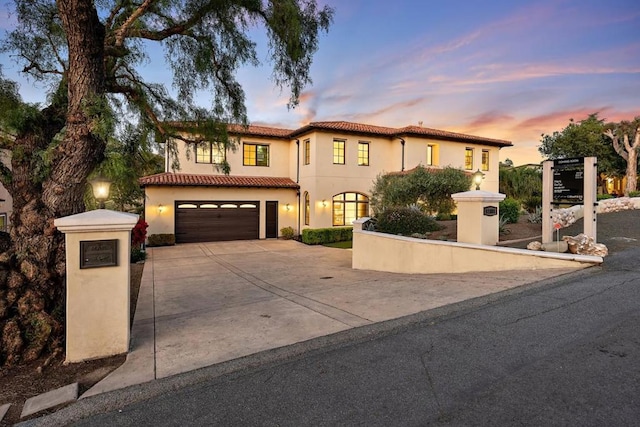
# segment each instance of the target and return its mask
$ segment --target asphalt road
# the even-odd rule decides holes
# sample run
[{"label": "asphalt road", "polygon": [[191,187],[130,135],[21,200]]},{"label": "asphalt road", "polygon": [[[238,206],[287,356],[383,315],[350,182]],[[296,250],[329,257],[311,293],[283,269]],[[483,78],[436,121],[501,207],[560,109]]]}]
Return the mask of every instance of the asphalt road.
[{"label": "asphalt road", "polygon": [[639,246],[609,255],[604,265],[559,279],[429,312],[369,328],[361,328],[321,340],[235,362],[225,367],[213,367],[82,401],[51,416],[29,423],[35,425],[137,426],[142,425],[300,426],[305,425],[519,425],[632,426],[640,421],[640,263]]}]

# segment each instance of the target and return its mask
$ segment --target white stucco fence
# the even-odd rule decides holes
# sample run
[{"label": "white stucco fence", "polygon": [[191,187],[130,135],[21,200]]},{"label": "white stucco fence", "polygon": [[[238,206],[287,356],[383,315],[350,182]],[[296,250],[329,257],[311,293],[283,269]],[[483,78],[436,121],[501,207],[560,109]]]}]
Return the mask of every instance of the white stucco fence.
[{"label": "white stucco fence", "polygon": [[369,218],[362,218],[354,222],[353,241],[352,268],[356,269],[415,274],[457,273],[560,268],[584,268],[602,263],[603,257],[537,251],[484,245],[421,239],[362,230],[362,225]]}]

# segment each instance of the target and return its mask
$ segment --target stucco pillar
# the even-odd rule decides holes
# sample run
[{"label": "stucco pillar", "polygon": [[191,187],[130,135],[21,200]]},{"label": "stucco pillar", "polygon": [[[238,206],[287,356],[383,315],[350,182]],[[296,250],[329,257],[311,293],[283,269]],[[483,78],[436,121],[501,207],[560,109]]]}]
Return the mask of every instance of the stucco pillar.
[{"label": "stucco pillar", "polygon": [[130,313],[130,251],[131,231],[138,219],[137,215],[101,209],[56,219],[53,224],[65,234],[66,258],[66,363],[71,363],[126,353],[129,347],[130,329],[129,321]]},{"label": "stucco pillar", "polygon": [[457,219],[457,241],[459,242],[486,245],[495,245],[499,240],[499,202],[503,200],[506,196],[504,194],[488,192],[481,190],[471,191],[453,194],[452,198],[456,201],[458,214]]}]

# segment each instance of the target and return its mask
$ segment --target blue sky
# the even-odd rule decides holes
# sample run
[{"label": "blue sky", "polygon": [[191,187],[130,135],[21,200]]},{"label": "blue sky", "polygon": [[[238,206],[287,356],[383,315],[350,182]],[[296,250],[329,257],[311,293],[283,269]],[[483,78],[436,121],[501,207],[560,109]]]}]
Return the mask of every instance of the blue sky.
[{"label": "blue sky", "polygon": [[[255,124],[296,128],[311,121],[344,120],[385,126],[400,127],[421,122],[427,127],[511,140],[515,147],[501,150],[501,159],[510,158],[517,164],[540,161],[537,149],[541,134],[561,130],[573,118],[579,121],[595,111],[611,122],[640,116],[640,8],[635,0],[594,1],[590,0],[497,1],[449,0],[445,2],[425,0],[318,0],[320,4],[329,4],[337,10],[330,33],[323,36],[312,69],[313,85],[303,92],[299,108],[287,110],[288,93],[273,88],[268,62],[263,67],[241,69],[239,78],[245,89],[250,120]],[[5,75],[19,81],[24,99],[31,102],[42,101],[42,89],[33,87],[19,76],[19,68],[6,56],[0,56]],[[172,84],[161,50],[149,52],[153,60],[144,73],[149,80]],[[0,27],[10,27],[13,23],[6,13],[7,3],[3,0],[0,10]],[[260,45],[260,60],[267,59],[267,48],[260,31],[254,31]]]}]

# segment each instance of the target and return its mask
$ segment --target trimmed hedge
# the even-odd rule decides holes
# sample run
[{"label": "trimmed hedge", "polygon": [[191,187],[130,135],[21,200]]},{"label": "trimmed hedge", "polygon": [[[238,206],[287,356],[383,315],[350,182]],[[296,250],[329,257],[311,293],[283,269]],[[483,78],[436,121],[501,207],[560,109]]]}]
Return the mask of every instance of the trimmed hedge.
[{"label": "trimmed hedge", "polygon": [[352,235],[353,231],[352,227],[341,227],[337,228],[303,229],[302,231],[302,242],[309,245],[314,245],[346,241],[352,240]]},{"label": "trimmed hedge", "polygon": [[175,245],[175,234],[152,234],[147,237],[147,246],[151,247],[156,246],[170,246]]},{"label": "trimmed hedge", "polygon": [[439,230],[442,228],[435,220],[416,209],[408,207],[400,207],[398,208],[388,208],[377,216],[376,230],[383,233],[409,236],[415,233],[423,234]]}]

